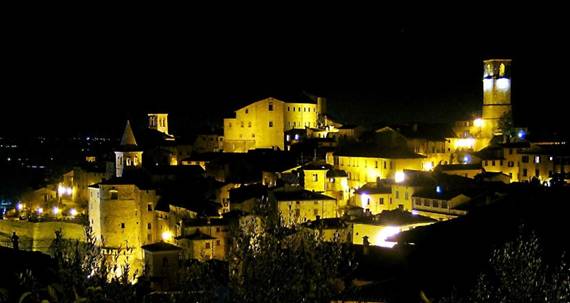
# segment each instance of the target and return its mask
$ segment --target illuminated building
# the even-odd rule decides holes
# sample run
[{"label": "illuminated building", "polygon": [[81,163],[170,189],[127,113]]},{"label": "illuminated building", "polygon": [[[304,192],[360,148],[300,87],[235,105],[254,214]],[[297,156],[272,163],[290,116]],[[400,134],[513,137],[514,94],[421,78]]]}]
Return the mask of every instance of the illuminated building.
[{"label": "illuminated building", "polygon": [[438,221],[431,218],[419,215],[415,215],[410,212],[397,209],[385,211],[377,215],[367,216],[351,221],[353,236],[352,234],[353,244],[363,244],[363,238],[367,237],[370,245],[386,247],[392,248],[396,242],[390,242],[388,238],[402,232],[421,226],[432,224]]},{"label": "illuminated building", "polygon": [[306,190],[292,189],[280,189],[272,192],[277,205],[277,210],[283,224],[289,226],[304,223],[308,221],[313,221],[322,218],[333,218],[337,217],[337,200],[331,197]]},{"label": "illuminated building", "polygon": [[293,102],[285,102],[271,97],[254,102],[235,111],[235,117],[224,119],[224,152],[246,152],[251,149],[270,148],[274,149],[285,150],[285,132],[289,130],[296,129],[316,128],[318,125],[318,114],[317,109],[318,105],[313,103]]},{"label": "illuminated building", "polygon": [[356,190],[354,195],[352,199],[353,200],[352,205],[361,207],[372,214],[376,214],[380,213],[385,210],[389,210],[393,209],[392,205],[392,191],[390,185],[379,182],[369,182],[364,185]]},{"label": "illuminated building", "polygon": [[490,59],[484,61],[483,88],[483,106],[481,126],[483,129],[484,137],[491,138],[493,135],[502,133],[499,127],[499,120],[508,113],[512,112],[511,101],[511,59]]}]

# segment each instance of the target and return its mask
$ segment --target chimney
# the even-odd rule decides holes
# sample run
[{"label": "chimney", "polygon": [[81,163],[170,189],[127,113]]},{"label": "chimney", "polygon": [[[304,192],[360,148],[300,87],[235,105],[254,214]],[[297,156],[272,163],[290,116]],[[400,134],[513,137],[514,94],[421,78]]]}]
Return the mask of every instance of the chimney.
[{"label": "chimney", "polygon": [[369,254],[369,250],[370,244],[368,240],[368,236],[364,236],[363,239],[363,255],[367,255]]}]

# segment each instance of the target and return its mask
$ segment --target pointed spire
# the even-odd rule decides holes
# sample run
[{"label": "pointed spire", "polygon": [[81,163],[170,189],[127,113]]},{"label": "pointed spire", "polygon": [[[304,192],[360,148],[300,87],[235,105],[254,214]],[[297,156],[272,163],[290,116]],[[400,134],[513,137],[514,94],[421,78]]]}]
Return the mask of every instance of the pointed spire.
[{"label": "pointed spire", "polygon": [[128,119],[126,125],[120,144],[122,146],[132,145],[137,146],[136,140],[130,124],[130,122]]}]

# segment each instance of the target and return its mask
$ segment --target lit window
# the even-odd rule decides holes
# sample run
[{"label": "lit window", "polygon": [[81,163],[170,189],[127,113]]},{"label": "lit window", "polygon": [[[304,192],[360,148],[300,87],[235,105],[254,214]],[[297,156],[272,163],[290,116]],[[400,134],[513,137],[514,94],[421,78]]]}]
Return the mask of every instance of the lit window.
[{"label": "lit window", "polygon": [[540,163],[540,156],[535,156],[535,163],[538,164]]}]

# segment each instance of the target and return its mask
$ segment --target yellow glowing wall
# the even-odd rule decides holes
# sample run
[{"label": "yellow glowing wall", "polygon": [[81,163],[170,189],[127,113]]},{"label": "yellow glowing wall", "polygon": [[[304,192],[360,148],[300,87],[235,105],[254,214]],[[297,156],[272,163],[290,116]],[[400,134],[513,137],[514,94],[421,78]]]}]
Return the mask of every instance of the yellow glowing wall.
[{"label": "yellow glowing wall", "polygon": [[337,205],[336,200],[306,200],[302,201],[278,201],[278,211],[282,221],[285,225],[289,226],[306,222],[316,220],[318,215],[321,218],[332,218],[337,217]]},{"label": "yellow glowing wall", "polygon": [[317,105],[308,103],[286,103],[285,108],[285,130],[295,129],[314,128],[318,127],[317,126]]},{"label": "yellow glowing wall", "polygon": [[304,174],[304,188],[307,190],[321,193],[326,190],[326,186],[327,180],[326,175],[327,169],[315,170],[303,170]]}]

